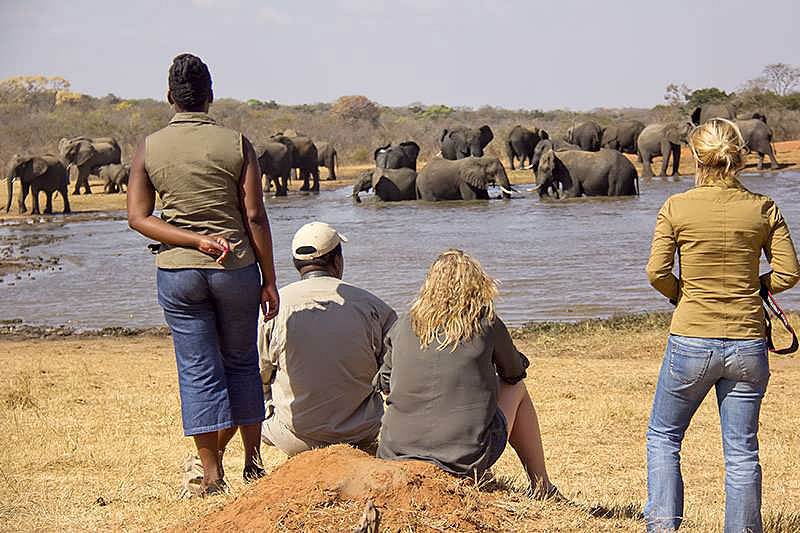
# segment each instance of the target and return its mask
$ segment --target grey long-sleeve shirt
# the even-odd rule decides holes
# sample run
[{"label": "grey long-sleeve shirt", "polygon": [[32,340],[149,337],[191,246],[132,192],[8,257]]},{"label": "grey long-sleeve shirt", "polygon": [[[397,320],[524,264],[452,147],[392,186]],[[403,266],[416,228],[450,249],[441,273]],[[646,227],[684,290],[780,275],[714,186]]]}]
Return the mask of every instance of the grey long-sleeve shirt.
[{"label": "grey long-sleeve shirt", "polygon": [[375,379],[375,384],[387,397],[378,452],[379,457],[390,459],[419,459],[432,461],[451,473],[462,475],[469,474],[478,468],[490,452],[491,435],[503,421],[498,412],[497,398],[498,378],[513,384],[525,378],[528,359],[516,349],[504,323],[498,317],[491,323],[484,321],[484,333],[452,349],[438,350],[434,344],[423,350],[406,314],[397,321],[388,334],[383,365]]}]

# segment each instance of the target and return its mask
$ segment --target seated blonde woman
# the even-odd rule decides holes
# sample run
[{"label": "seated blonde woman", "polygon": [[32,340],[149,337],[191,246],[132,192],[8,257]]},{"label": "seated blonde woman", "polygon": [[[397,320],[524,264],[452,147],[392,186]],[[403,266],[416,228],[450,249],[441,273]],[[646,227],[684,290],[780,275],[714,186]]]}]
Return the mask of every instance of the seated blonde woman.
[{"label": "seated blonde woman", "polygon": [[461,251],[451,249],[441,254],[433,264],[409,314],[399,319],[388,334],[385,360],[375,380],[377,386],[387,397],[377,457],[388,459],[415,459],[433,462],[446,471],[456,475],[479,477],[497,461],[509,441],[519,457],[531,483],[531,496],[542,498],[558,495],[547,474],[537,415],[524,382],[528,360],[515,347],[505,325],[495,313],[496,283],[484,271],[479,263]]}]

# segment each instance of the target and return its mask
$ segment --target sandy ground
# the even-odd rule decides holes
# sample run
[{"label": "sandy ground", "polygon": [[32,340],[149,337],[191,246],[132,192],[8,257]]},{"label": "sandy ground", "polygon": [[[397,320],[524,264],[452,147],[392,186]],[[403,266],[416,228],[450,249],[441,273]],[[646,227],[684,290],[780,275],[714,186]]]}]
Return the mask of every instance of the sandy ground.
[{"label": "sandy ground", "polygon": [[[69,219],[92,218],[103,215],[103,213],[125,211],[126,194],[104,194],[101,181],[91,181],[94,193],[90,195],[70,195],[70,201],[73,214]],[[350,186],[363,170],[368,169],[371,164],[342,166],[337,169],[338,180],[327,181],[327,169],[321,169],[320,185],[323,190],[327,190]],[[800,140],[775,143],[777,158],[783,170],[795,170],[800,167]],[[511,182],[515,184],[533,182],[532,171],[528,170],[509,171]],[[680,172],[684,175],[692,174],[694,169],[691,153],[684,147],[681,158]],[[31,218],[31,215],[21,215],[17,213],[16,203],[12,206],[11,213],[0,212],[0,221],[24,218]],[[63,202],[57,194],[54,198],[54,213],[60,213],[63,209]],[[748,158],[747,172],[756,172],[756,157],[752,155]],[[299,195],[304,194],[297,190],[300,186],[299,182],[295,181],[290,184],[290,195]],[[0,206],[4,207],[8,198],[5,186],[0,188]],[[653,165],[654,174],[658,174],[662,158],[656,158]],[[641,166],[636,160],[635,156],[629,155],[641,175]],[[15,199],[19,193],[19,184],[15,188]],[[421,169],[425,162],[421,161],[417,167]],[[764,172],[769,172],[768,160]],[[40,203],[44,205],[43,195]],[[30,199],[28,205],[30,209]]]},{"label": "sandy ground", "polygon": [[[38,338],[41,332],[10,334],[8,327],[0,337],[2,376],[0,428],[7,440],[0,453],[0,530],[150,530],[185,525],[247,492],[238,475],[243,465],[240,441],[233,442],[225,463],[233,495],[199,501],[177,500],[183,462],[192,449],[190,440],[182,437],[175,365],[170,338],[162,335],[64,337],[62,330],[47,338]],[[539,411],[549,469],[553,480],[576,503],[605,509],[608,518],[591,517],[587,508],[538,503],[527,510],[520,531],[641,531],[642,523],[635,517],[646,497],[644,434],[667,329],[666,318],[657,317],[595,322],[581,325],[542,325],[514,333],[519,347],[534,360],[526,382]],[[771,382],[762,412],[761,435],[764,476],[764,514],[767,531],[800,531],[800,412],[797,408],[796,385],[800,379],[800,359],[773,358]],[[686,531],[720,532],[724,504],[722,455],[715,399],[709,396],[696,416],[685,440],[683,463],[686,486]],[[509,447],[494,471],[512,487],[521,487],[522,472]],[[286,460],[272,449],[264,449],[269,470]],[[513,509],[497,507],[496,513],[519,513]]]}]

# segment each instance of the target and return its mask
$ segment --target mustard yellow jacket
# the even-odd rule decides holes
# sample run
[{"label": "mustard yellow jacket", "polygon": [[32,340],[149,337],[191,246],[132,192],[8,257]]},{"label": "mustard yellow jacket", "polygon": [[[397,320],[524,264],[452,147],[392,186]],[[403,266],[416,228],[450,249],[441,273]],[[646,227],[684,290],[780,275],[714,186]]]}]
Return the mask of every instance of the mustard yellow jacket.
[{"label": "mustard yellow jacket", "polygon": [[[755,339],[765,337],[764,312],[759,294],[760,284],[764,283],[773,294],[793,287],[800,278],[800,267],[787,225],[774,201],[766,196],[750,192],[741,185],[731,186],[708,185],[697,187],[671,197],[664,203],[657,218],[647,270],[648,277],[653,287],[677,304],[672,320],[670,332],[677,335],[707,338]],[[759,277],[759,265],[762,249],[773,270]],[[672,274],[676,249],[679,257],[679,278]]]}]

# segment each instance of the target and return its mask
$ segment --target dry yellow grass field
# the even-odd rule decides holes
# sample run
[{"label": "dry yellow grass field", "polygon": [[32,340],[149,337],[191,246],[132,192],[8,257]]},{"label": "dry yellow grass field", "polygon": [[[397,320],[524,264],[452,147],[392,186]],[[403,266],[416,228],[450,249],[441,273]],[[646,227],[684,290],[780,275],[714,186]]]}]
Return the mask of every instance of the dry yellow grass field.
[{"label": "dry yellow grass field", "polygon": [[[90,217],[107,212],[126,210],[126,194],[103,194],[103,182],[91,180],[94,193],[90,195],[70,195],[71,210],[79,216]],[[362,171],[372,167],[368,164],[342,166],[336,170],[340,179],[333,181],[327,181],[327,170],[321,169],[320,186],[324,191],[352,185],[354,181]],[[800,140],[774,143],[778,159],[784,170],[796,170],[800,164]],[[683,147],[680,169],[682,175],[691,175],[694,171],[693,161],[689,150]],[[508,171],[513,184],[529,183],[534,179],[530,170]],[[31,215],[18,215],[15,201],[10,213],[0,212],[0,221],[23,218]],[[59,213],[63,210],[63,202],[57,194],[54,198],[54,212]],[[5,185],[0,187],[0,206],[5,206],[8,197]],[[748,158],[748,171],[755,171],[756,157],[752,155]],[[299,194],[296,190],[300,185],[295,181],[290,186],[290,195]],[[657,158],[653,165],[654,172],[658,173],[661,159]],[[630,157],[641,174],[641,166],[636,160],[635,155]],[[17,199],[20,192],[18,183],[14,193]],[[42,210],[44,206],[44,194],[40,199]],[[419,170],[425,163],[421,161],[418,165]],[[27,204],[30,208],[30,199]]]},{"label": "dry yellow grass field", "polygon": [[[247,490],[239,480],[243,454],[238,440],[233,443],[226,460],[233,495],[203,500],[177,500],[183,461],[192,448],[190,440],[182,437],[174,358],[170,338],[144,335],[129,337],[72,337],[28,340],[0,337],[0,364],[4,370],[0,392],[0,430],[7,438],[0,454],[0,529],[11,531],[50,530],[156,530],[186,524]],[[536,502],[497,507],[519,531],[641,531],[643,523],[635,517],[646,496],[644,434],[667,329],[666,318],[656,315],[572,325],[544,325],[514,332],[519,347],[534,360],[526,382],[539,411],[551,477],[578,506]],[[800,531],[800,418],[796,390],[800,375],[800,360],[772,357],[772,377],[762,411],[761,445],[764,474],[764,516],[768,532]],[[685,531],[720,532],[724,503],[722,454],[715,400],[709,396],[694,419],[684,446],[683,469],[687,486]],[[495,469],[499,477],[519,486],[522,473],[510,447]],[[264,455],[270,470],[286,458],[267,448]],[[608,518],[590,516],[590,507],[608,510]]]}]

